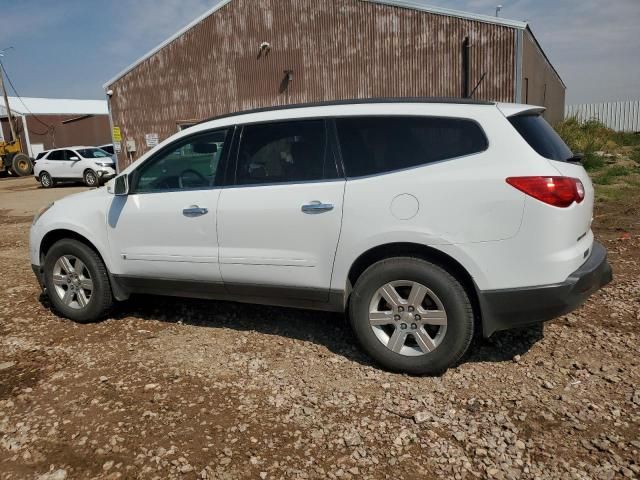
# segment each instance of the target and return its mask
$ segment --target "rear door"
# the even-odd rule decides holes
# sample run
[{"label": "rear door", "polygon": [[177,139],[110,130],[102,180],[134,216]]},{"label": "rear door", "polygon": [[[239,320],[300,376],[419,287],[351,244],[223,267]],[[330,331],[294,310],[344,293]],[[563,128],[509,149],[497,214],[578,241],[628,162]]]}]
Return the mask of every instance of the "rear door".
[{"label": "rear door", "polygon": [[67,154],[68,150],[61,149],[52,151],[48,155],[45,164],[41,169],[46,171],[55,179],[59,179],[70,178],[70,162]]},{"label": "rear door", "polygon": [[298,120],[283,122],[247,125],[243,129],[235,166],[234,185],[221,191],[218,216],[218,233],[220,244],[220,267],[225,286],[230,293],[253,297],[284,297],[327,302],[333,265],[341,224],[345,181],[338,169],[335,152],[325,120]]}]

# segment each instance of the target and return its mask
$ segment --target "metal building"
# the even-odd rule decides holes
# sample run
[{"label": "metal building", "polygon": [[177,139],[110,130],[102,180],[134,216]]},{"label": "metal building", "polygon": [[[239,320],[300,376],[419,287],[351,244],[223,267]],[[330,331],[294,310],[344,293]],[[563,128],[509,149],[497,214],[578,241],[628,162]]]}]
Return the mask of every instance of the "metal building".
[{"label": "metal building", "polygon": [[[102,100],[55,99],[49,98],[16,97],[8,97],[9,103],[17,134],[20,138],[25,153],[32,157],[36,156],[39,152],[53,148],[77,145],[102,145],[111,142],[107,102]],[[9,139],[11,135],[5,106],[0,106],[0,140]]]},{"label": "metal building", "polygon": [[526,102],[547,106],[547,119],[554,123],[563,119],[565,85],[539,45],[527,23],[428,6],[408,0],[223,0],[215,7],[145,55],[105,84],[116,140],[122,147],[118,166],[125,166],[160,141],[184,127],[213,116],[265,106],[353,98],[431,96],[462,97],[473,93],[473,98],[509,102]]}]

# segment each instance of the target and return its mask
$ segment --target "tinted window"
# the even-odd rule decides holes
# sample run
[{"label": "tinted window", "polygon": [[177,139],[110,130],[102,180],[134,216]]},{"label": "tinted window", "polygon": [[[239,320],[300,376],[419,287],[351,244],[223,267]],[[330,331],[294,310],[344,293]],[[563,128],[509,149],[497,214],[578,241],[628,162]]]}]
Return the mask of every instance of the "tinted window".
[{"label": "tinted window", "polygon": [[546,121],[541,115],[523,115],[510,117],[509,120],[519,133],[536,152],[544,157],[552,160],[565,161],[572,157],[573,153],[556,132]]},{"label": "tinted window", "polygon": [[236,177],[236,184],[243,185],[310,181],[335,178],[337,174],[335,160],[328,148],[328,138],[324,120],[300,121],[263,124],[244,126],[241,143],[239,150]]},{"label": "tinted window", "polygon": [[110,145],[108,145],[100,147],[102,150],[112,155],[114,154],[114,147]]},{"label": "tinted window", "polygon": [[190,190],[207,188],[216,184],[215,180],[228,135],[226,130],[204,133],[203,134],[183,139],[162,151],[134,172],[132,183],[134,193],[155,192],[169,190]]},{"label": "tinted window", "polygon": [[79,159],[81,159],[80,158],[76,152],[69,150],[65,150],[64,152],[65,160],[71,160],[72,158]]},{"label": "tinted window", "polygon": [[47,158],[49,160],[63,160],[66,158],[63,150],[56,150],[50,152]]},{"label": "tinted window", "polygon": [[350,117],[336,120],[339,138],[347,176],[354,177],[381,173],[428,164],[434,162],[485,151],[488,145],[486,137],[478,124],[470,120],[432,117]]},{"label": "tinted window", "polygon": [[105,151],[99,148],[90,148],[86,149],[79,149],[77,152],[84,158],[92,159],[105,158],[110,158],[110,155]]},{"label": "tinted window", "polygon": [[45,151],[38,153],[36,157],[36,160],[38,160],[45,156],[48,152],[49,151]]}]

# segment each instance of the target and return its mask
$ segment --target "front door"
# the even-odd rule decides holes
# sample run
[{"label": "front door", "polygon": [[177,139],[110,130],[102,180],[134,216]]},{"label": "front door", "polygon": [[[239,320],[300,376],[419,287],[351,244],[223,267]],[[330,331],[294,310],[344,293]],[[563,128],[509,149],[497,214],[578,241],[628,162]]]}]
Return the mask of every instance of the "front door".
[{"label": "front door", "polygon": [[144,288],[145,281],[152,287],[168,286],[177,281],[198,284],[206,291],[211,292],[222,286],[218,261],[218,243],[216,229],[216,216],[219,197],[219,164],[227,146],[227,139],[231,137],[231,131],[218,130],[193,135],[177,141],[156,154],[130,174],[130,195],[114,197],[107,218],[109,240],[112,258],[116,259],[116,274],[138,281],[137,288]]},{"label": "front door", "polygon": [[225,286],[230,293],[256,298],[281,296],[309,300],[328,301],[332,268],[340,231],[345,180],[338,173],[335,157],[324,120],[302,120],[286,122],[248,125],[243,129],[235,173],[235,185],[222,191],[219,205],[218,232],[220,243],[220,267]]}]

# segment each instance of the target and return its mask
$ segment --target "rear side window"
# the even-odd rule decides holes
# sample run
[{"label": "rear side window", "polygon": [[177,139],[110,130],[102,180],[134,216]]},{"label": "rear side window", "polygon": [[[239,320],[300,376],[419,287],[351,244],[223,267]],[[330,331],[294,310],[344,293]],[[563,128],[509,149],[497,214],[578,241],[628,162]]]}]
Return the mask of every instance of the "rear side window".
[{"label": "rear side window", "polygon": [[36,160],[38,160],[45,156],[48,152],[49,151],[45,151],[38,153],[36,157]]},{"label": "rear side window", "polygon": [[236,185],[252,185],[314,181],[337,178],[336,160],[328,147],[328,138],[325,122],[321,120],[306,120],[250,125],[244,127],[238,155],[236,178]]},{"label": "rear side window", "polygon": [[347,177],[356,177],[383,173],[422,165],[481,152],[487,149],[488,143],[485,134],[476,122],[466,119],[431,117],[352,117],[335,119]]},{"label": "rear side window", "polygon": [[50,152],[47,158],[49,160],[63,160],[65,159],[65,155],[63,150],[58,150]]},{"label": "rear side window", "polygon": [[565,161],[573,157],[573,153],[557,133],[542,116],[535,114],[533,115],[520,115],[509,117],[509,121],[520,134],[535,151],[540,155],[550,160]]}]

